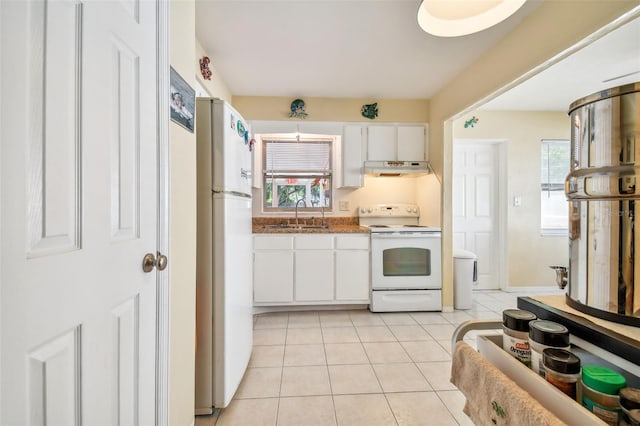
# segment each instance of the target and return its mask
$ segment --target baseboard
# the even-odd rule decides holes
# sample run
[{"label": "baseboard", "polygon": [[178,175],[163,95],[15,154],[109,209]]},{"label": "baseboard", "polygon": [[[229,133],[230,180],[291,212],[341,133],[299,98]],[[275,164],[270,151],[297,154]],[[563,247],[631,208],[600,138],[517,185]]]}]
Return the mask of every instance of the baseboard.
[{"label": "baseboard", "polygon": [[369,304],[337,304],[335,305],[302,305],[268,306],[253,306],[253,313],[254,315],[266,313],[279,312],[315,311],[349,310],[367,309]]},{"label": "baseboard", "polygon": [[452,306],[443,306],[442,308],[442,312],[445,313],[450,312],[454,312],[454,307]]},{"label": "baseboard", "polygon": [[554,285],[552,286],[507,286],[503,291],[511,293],[527,293],[525,292],[534,293],[562,294],[566,293],[566,289],[560,289]]}]

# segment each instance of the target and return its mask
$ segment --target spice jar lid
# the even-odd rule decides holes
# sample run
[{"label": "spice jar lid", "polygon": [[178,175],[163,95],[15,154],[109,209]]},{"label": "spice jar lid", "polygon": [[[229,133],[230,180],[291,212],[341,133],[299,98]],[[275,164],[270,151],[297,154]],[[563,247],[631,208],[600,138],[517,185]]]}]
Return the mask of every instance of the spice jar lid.
[{"label": "spice jar lid", "polygon": [[620,389],[619,395],[620,399],[620,405],[628,410],[640,409],[640,389],[627,387]]},{"label": "spice jar lid", "polygon": [[565,374],[576,374],[580,372],[580,359],[575,355],[567,350],[555,348],[547,348],[543,350],[543,365],[548,369]]},{"label": "spice jar lid", "polygon": [[570,345],[569,330],[564,326],[555,322],[544,320],[534,320],[529,323],[529,339],[547,346],[560,347],[566,347]]},{"label": "spice jar lid", "polygon": [[626,379],[620,374],[608,368],[599,366],[584,366],[582,369],[582,380],[585,385],[597,391],[611,395],[617,395],[620,389],[626,386]]},{"label": "spice jar lid", "polygon": [[640,424],[640,409],[636,409],[629,411],[629,417],[631,421],[632,426],[638,424]]},{"label": "spice jar lid", "polygon": [[527,332],[529,331],[529,322],[536,319],[536,315],[530,312],[525,310],[512,309],[508,309],[503,311],[503,323],[507,328],[518,331]]}]

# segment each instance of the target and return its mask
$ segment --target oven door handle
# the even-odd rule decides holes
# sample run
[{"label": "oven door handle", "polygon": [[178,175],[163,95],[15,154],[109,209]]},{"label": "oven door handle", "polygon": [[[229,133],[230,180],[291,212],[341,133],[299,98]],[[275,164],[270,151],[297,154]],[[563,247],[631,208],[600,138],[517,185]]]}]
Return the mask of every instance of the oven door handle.
[{"label": "oven door handle", "polygon": [[442,234],[438,232],[436,233],[424,233],[402,232],[392,232],[390,233],[372,233],[371,236],[373,238],[385,239],[398,238],[427,238],[440,239]]}]

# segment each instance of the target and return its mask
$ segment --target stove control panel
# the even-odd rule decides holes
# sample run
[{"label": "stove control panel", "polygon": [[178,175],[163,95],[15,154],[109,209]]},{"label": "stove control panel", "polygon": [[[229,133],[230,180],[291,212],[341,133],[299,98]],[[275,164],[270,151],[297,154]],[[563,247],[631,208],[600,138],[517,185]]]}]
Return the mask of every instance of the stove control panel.
[{"label": "stove control panel", "polygon": [[413,204],[376,204],[374,205],[367,205],[359,207],[358,211],[361,218],[365,217],[401,217],[418,218],[420,214],[419,207]]}]

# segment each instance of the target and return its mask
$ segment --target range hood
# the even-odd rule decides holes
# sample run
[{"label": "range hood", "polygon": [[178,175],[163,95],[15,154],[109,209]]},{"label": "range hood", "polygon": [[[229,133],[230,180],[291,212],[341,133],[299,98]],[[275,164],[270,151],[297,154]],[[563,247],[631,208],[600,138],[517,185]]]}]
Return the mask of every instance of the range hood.
[{"label": "range hood", "polygon": [[364,173],[368,175],[384,177],[415,177],[427,175],[432,171],[428,162],[424,161],[364,161]]}]

